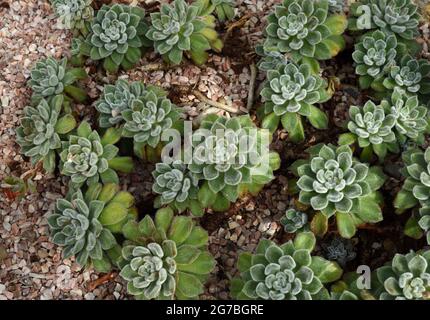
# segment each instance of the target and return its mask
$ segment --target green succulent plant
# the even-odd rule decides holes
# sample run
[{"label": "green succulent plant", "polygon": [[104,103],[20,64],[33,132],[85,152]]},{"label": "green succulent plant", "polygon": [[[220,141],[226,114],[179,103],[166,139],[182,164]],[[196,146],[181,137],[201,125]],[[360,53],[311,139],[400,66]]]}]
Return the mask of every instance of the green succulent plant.
[{"label": "green succulent plant", "polygon": [[350,29],[355,30],[363,30],[376,29],[381,30],[387,33],[392,33],[401,38],[411,40],[409,39],[414,39],[418,32],[419,17],[418,8],[412,0],[361,0],[352,4],[350,9],[352,18],[349,25]]},{"label": "green succulent plant", "polygon": [[155,206],[160,207],[165,205],[169,205],[173,208],[180,212],[184,211],[186,208],[190,208],[195,216],[202,215],[203,211],[201,206],[197,199],[199,183],[198,177],[191,172],[187,167],[187,165],[180,160],[177,160],[170,164],[162,163],[157,163],[155,169],[152,174],[155,180],[152,188],[155,193],[159,195],[155,201]]},{"label": "green succulent plant", "polygon": [[207,250],[208,237],[207,233],[203,228],[196,226],[191,217],[181,216],[175,216],[171,208],[164,208],[157,211],[154,220],[147,215],[141,222],[129,221],[123,226],[123,233],[127,240],[124,244],[122,251],[123,258],[120,275],[128,282],[127,286],[128,292],[138,299],[195,299],[203,292],[204,282],[214,267],[215,261]]},{"label": "green succulent plant", "polygon": [[418,60],[409,55],[404,55],[400,60],[398,65],[392,66],[388,75],[383,82],[383,86],[388,89],[392,90],[397,87],[403,89],[408,93],[413,95],[418,94],[426,95],[430,94],[430,62],[425,59]]},{"label": "green succulent plant", "polygon": [[419,226],[422,230],[424,233],[426,237],[427,243],[430,244],[430,207],[426,206],[425,206],[419,209],[419,219],[417,222]]},{"label": "green succulent plant", "polygon": [[132,101],[146,94],[146,88],[142,82],[138,81],[130,83],[122,79],[118,79],[114,85],[108,85],[104,86],[103,91],[99,99],[95,105],[96,110],[100,113],[99,118],[99,125],[103,128],[113,127],[124,122],[122,112],[131,108]]},{"label": "green succulent plant", "polygon": [[64,115],[60,117],[64,98],[63,96],[57,95],[48,102],[43,98],[36,107],[27,106],[24,110],[24,116],[21,120],[21,125],[16,130],[17,138],[17,142],[21,147],[22,153],[26,156],[30,157],[33,165],[40,161],[43,161],[43,168],[48,172],[53,173],[56,167],[56,152],[61,149],[61,136],[66,135],[75,128],[76,122],[73,116],[69,114]]},{"label": "green succulent plant", "polygon": [[377,279],[380,287],[376,289],[376,296],[378,296],[380,300],[430,300],[430,251],[416,252],[411,251],[409,254],[396,254],[393,259],[388,265],[381,267],[376,270]]},{"label": "green succulent plant", "polygon": [[329,5],[329,11],[333,13],[342,13],[344,9],[345,4],[345,0],[330,0],[328,1]]},{"label": "green succulent plant", "polygon": [[261,239],[254,255],[246,252],[239,255],[238,268],[240,272],[240,278],[233,279],[231,290],[232,296],[237,299],[270,300],[299,300],[328,299],[328,293],[323,284],[335,281],[342,275],[342,269],[335,263],[316,256],[310,256],[315,244],[315,236],[310,232],[298,234],[294,240],[279,246],[269,240]]},{"label": "green succulent plant", "polygon": [[103,185],[99,182],[94,184],[90,185],[85,193],[85,199],[87,203],[94,200],[101,201],[104,203],[104,207],[99,216],[98,219],[103,226],[104,227],[113,233],[121,233],[123,225],[130,220],[136,220],[138,215],[137,209],[134,206],[135,200],[132,194],[124,190],[120,190],[120,185],[113,183],[108,183]]},{"label": "green succulent plant", "polygon": [[280,223],[284,226],[284,231],[288,233],[294,233],[306,226],[306,225],[308,221],[308,216],[306,213],[293,209],[295,208],[291,208],[286,211],[286,212],[284,216],[280,219]]},{"label": "green succulent plant", "polygon": [[183,0],[175,0],[171,5],[163,3],[159,12],[151,13],[151,25],[146,35],[151,40],[154,42],[154,48],[164,59],[173,64],[177,64],[181,63],[184,53],[188,54],[195,63],[199,65],[203,64],[208,60],[208,55],[207,51],[211,49],[220,52],[223,45],[215,29],[215,17],[207,14],[201,15],[201,8],[198,3],[190,5]]},{"label": "green succulent plant", "polygon": [[318,215],[319,223],[327,224],[327,219],[335,215],[340,235],[345,238],[351,238],[356,232],[356,226],[365,223],[376,223],[383,219],[382,212],[380,207],[381,195],[376,191],[384,184],[385,176],[379,167],[371,167],[355,159],[349,146],[337,146],[320,144],[308,149],[311,159],[303,161],[299,160],[294,163],[291,168],[299,177],[297,184],[300,191],[299,201],[310,206],[315,210],[321,211],[322,215]]},{"label": "green succulent plant", "polygon": [[256,48],[256,52],[261,58],[256,66],[262,71],[276,70],[279,69],[283,64],[284,66],[290,62],[286,56],[286,55],[281,53],[277,51],[269,51],[271,52],[264,50],[264,45],[258,45]]},{"label": "green succulent plant", "polygon": [[303,64],[297,65],[293,63],[279,65],[277,70],[269,70],[267,73],[267,80],[261,93],[264,103],[264,112],[265,116],[262,121],[262,127],[268,129],[273,133],[277,128],[280,121],[283,127],[288,131],[290,139],[295,142],[299,142],[304,140],[304,130],[301,117],[305,116],[316,129],[326,129],[328,125],[328,119],[325,113],[315,106],[316,103],[321,103],[326,101],[331,97],[326,89],[328,84],[318,75],[312,73],[311,68],[308,64]]},{"label": "green succulent plant", "polygon": [[125,123],[121,134],[125,137],[133,138],[135,143],[135,149],[139,148],[143,145],[148,145],[155,149],[161,140],[161,134],[172,127],[179,119],[180,115],[176,107],[167,97],[159,96],[154,91],[147,91],[142,96],[138,97],[132,101],[130,107],[120,113],[125,121]]},{"label": "green succulent plant", "polygon": [[200,128],[193,133],[193,150],[191,162],[187,162],[189,170],[202,181],[198,195],[198,199],[204,208],[212,208],[216,211],[223,211],[229,208],[230,202],[235,202],[240,194],[248,192],[258,192],[259,188],[273,179],[273,172],[279,165],[279,156],[274,152],[267,150],[270,138],[266,133],[256,127],[249,116],[241,116],[229,119],[215,115],[210,115],[202,120]]},{"label": "green succulent plant", "polygon": [[78,102],[83,102],[86,100],[87,96],[84,90],[74,85],[78,80],[85,79],[87,76],[86,72],[81,68],[73,68],[69,69],[67,66],[67,59],[65,58],[58,61],[51,57],[37,61],[31,72],[28,84],[33,91],[33,99],[38,102],[41,99],[49,99],[55,95],[59,95],[61,94]]},{"label": "green succulent plant", "polygon": [[347,18],[342,14],[329,14],[329,0],[314,1],[310,0],[284,0],[281,5],[276,5],[274,13],[268,16],[268,25],[266,28],[266,38],[264,46],[267,51],[276,51],[284,53],[289,53],[296,62],[304,57],[306,59],[326,60],[331,58],[338,54],[345,46],[345,42],[342,35],[347,26]]},{"label": "green succulent plant", "polygon": [[393,130],[396,123],[396,116],[386,111],[383,104],[377,105],[369,99],[362,108],[355,106],[351,106],[349,110],[350,120],[348,124],[348,129],[355,137],[360,147],[365,149],[362,153],[371,153],[372,151],[382,160],[384,159],[388,151],[395,152],[399,151],[397,147],[395,134]]},{"label": "green succulent plant", "polygon": [[103,60],[103,66],[105,70],[112,73],[116,73],[120,67],[127,70],[131,68],[140,60],[143,47],[151,47],[151,42],[145,37],[148,27],[145,20],[145,10],[139,7],[120,4],[114,4],[112,5],[103,5],[98,11],[90,26],[90,30],[81,48],[82,53],[87,56],[96,61]]},{"label": "green succulent plant", "polygon": [[365,34],[355,46],[355,50],[351,56],[356,64],[356,74],[359,75],[359,84],[362,89],[367,89],[371,87],[377,91],[381,91],[383,81],[389,73],[391,68],[396,64],[396,58],[398,54],[396,37],[391,34],[387,34],[378,30],[369,34]]},{"label": "green succulent plant", "polygon": [[91,262],[98,272],[108,272],[112,266],[111,260],[117,247],[117,243],[115,238],[111,232],[106,228],[102,224],[99,220],[100,215],[104,208],[105,202],[97,200],[86,201],[81,191],[79,190],[67,199],[58,199],[53,213],[48,218],[48,223],[50,227],[52,240],[54,243],[63,247],[63,257],[67,258],[75,256],[77,262],[82,266],[88,266]]},{"label": "green succulent plant", "polygon": [[228,20],[232,20],[234,18],[235,14],[234,10],[235,4],[234,0],[197,0],[196,2],[200,7],[200,15],[211,15],[214,11],[219,21],[223,22]]},{"label": "green succulent plant", "polygon": [[94,15],[94,11],[91,5],[93,0],[51,0],[52,5],[62,27],[69,29],[75,29],[80,30],[83,34],[87,34],[87,28],[86,24],[92,20]]},{"label": "green succulent plant", "polygon": [[330,295],[331,293],[331,300],[376,300],[376,297],[372,295],[373,294],[366,289],[361,289],[358,285],[360,281],[359,276],[356,272],[348,272],[350,273],[345,273],[340,281],[338,281],[331,286]]},{"label": "green succulent plant", "polygon": [[117,154],[119,150],[114,144],[120,140],[120,134],[113,128],[109,128],[101,139],[97,131],[92,130],[88,122],[83,121],[78,128],[76,135],[70,135],[68,141],[63,143],[62,147],[60,168],[62,174],[71,177],[72,186],[81,187],[85,182],[89,185],[99,182],[100,178],[103,183],[119,183],[118,177],[116,171],[128,173],[133,170],[133,160],[129,157],[118,157]]}]

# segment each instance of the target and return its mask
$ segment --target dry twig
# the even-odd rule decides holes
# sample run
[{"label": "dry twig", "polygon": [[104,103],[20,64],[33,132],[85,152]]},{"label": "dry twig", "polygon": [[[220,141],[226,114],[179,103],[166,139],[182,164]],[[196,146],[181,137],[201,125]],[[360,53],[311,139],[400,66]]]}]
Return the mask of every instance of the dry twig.
[{"label": "dry twig", "polygon": [[192,94],[196,96],[197,99],[209,105],[226,111],[232,113],[236,114],[241,112],[239,109],[219,102],[213,101],[209,99],[203,94],[200,91],[196,90],[192,90]]}]

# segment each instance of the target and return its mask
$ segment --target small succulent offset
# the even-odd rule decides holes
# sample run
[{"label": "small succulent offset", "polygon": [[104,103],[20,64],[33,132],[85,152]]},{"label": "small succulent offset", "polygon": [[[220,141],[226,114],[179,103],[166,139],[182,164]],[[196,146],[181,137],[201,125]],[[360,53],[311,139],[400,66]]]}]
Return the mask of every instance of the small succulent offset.
[{"label": "small succulent offset", "polygon": [[340,235],[345,238],[350,238],[356,233],[356,226],[365,223],[375,223],[383,220],[380,204],[380,196],[377,191],[385,181],[385,176],[379,167],[369,167],[355,159],[349,146],[336,147],[332,145],[325,145],[319,144],[307,150],[311,156],[309,160],[304,162],[299,160],[291,166],[299,178],[297,185],[300,191],[299,199],[303,204],[311,205],[313,209],[321,212],[327,219],[335,214]]},{"label": "small succulent offset", "polygon": [[196,299],[203,291],[204,283],[216,262],[207,250],[208,236],[205,230],[197,226],[190,217],[176,216],[170,208],[164,208],[157,211],[154,220],[147,215],[141,222],[130,221],[123,226],[123,234],[127,240],[124,244],[122,251],[123,258],[120,275],[128,282],[127,287],[129,293],[139,299]]},{"label": "small succulent offset", "polygon": [[51,57],[45,59],[39,60],[31,71],[30,78],[28,84],[33,91],[33,98],[37,101],[43,98],[48,99],[56,95],[62,94],[68,97],[72,98],[78,102],[82,102],[86,100],[87,96],[84,90],[75,86],[74,83],[78,80],[85,79],[87,75],[84,69],[78,68],[67,69],[67,59],[65,58],[58,61]]},{"label": "small succulent offset", "polygon": [[75,29],[79,30],[84,34],[87,32],[86,23],[91,21],[94,15],[94,11],[91,5],[93,0],[51,0],[54,10],[59,19],[59,22],[61,26],[67,29]]},{"label": "small succulent offset", "polygon": [[329,0],[329,11],[333,13],[342,13],[345,5],[345,0]]},{"label": "small succulent offset", "polygon": [[52,241],[56,244],[64,247],[63,252],[63,257],[67,258],[75,256],[77,262],[82,266],[86,266],[91,262],[99,272],[109,272],[111,265],[110,254],[117,245],[116,239],[110,231],[102,225],[99,219],[104,207],[104,202],[97,200],[86,201],[81,191],[79,190],[67,199],[61,199],[57,200],[54,212],[48,217],[48,221],[51,231]]},{"label": "small succulent offset", "polygon": [[401,213],[418,205],[418,204],[422,207],[426,207],[430,205],[430,148],[427,148],[424,153],[421,150],[412,148],[406,151],[402,154],[402,159],[405,165],[402,172],[406,179],[401,189],[394,200],[394,205],[398,213]]},{"label": "small succulent offset", "polygon": [[418,94],[426,95],[430,94],[430,62],[425,59],[418,60],[409,55],[405,55],[400,59],[399,64],[391,67],[388,75],[383,82],[383,86],[388,89],[392,90],[397,87],[402,89],[411,95]]},{"label": "small succulent offset", "polygon": [[175,105],[166,97],[157,95],[154,91],[147,91],[141,96],[134,99],[129,107],[121,113],[125,123],[121,134],[125,137],[133,138],[135,143],[139,145],[148,145],[154,148],[161,142],[161,134],[172,127],[175,123],[179,119],[180,115]]},{"label": "small succulent offset", "polygon": [[114,183],[108,183],[103,185],[99,182],[94,184],[90,185],[85,193],[85,200],[88,202],[94,200],[102,201],[104,203],[104,207],[98,219],[103,226],[113,233],[121,233],[123,225],[130,220],[136,220],[137,216],[137,210],[134,206],[135,201],[133,195],[126,191],[120,190],[120,186]]},{"label": "small succulent offset", "polygon": [[273,169],[269,160],[271,154],[268,150],[262,151],[268,146],[269,140],[264,144],[265,140],[262,136],[263,132],[256,127],[249,116],[242,116],[229,119],[215,115],[208,115],[201,123],[200,128],[193,133],[193,151],[192,160],[188,165],[188,169],[200,179],[203,184],[199,189],[198,199],[205,208],[211,207],[216,211],[223,211],[229,208],[230,202],[235,202],[239,196],[241,184],[256,184],[260,185],[270,182],[273,178]]},{"label": "small succulent offset", "polygon": [[162,163],[157,163],[155,169],[152,174],[155,180],[152,189],[155,193],[159,195],[155,201],[155,207],[160,207],[165,205],[169,205],[180,212],[184,211],[186,208],[190,208],[195,216],[201,215],[203,212],[200,204],[197,199],[199,179],[193,174],[181,160],[177,160],[170,164]]},{"label": "small succulent offset", "polygon": [[280,222],[284,227],[285,232],[290,233],[294,233],[303,228],[307,224],[308,220],[308,216],[306,213],[293,209],[295,208],[291,208],[286,211],[285,215],[281,218]]},{"label": "small succulent offset", "polygon": [[83,121],[78,128],[76,135],[70,135],[68,141],[63,143],[60,156],[61,160],[60,168],[63,175],[70,176],[72,185],[79,187],[83,185],[85,182],[89,185],[99,182],[100,178],[103,183],[119,183],[118,177],[116,171],[127,172],[131,172],[133,168],[133,160],[129,157],[118,157],[117,154],[119,150],[114,144],[119,141],[120,135],[112,128],[107,131],[101,139],[97,131],[92,130],[88,122]]},{"label": "small succulent offset", "polygon": [[97,13],[91,24],[90,30],[85,42],[81,47],[82,53],[88,56],[94,61],[103,60],[103,69],[113,73],[117,72],[120,66],[124,69],[130,69],[138,62],[141,57],[141,48],[148,47],[152,44],[144,37],[148,28],[145,21],[145,9],[119,4],[112,5],[103,5]]},{"label": "small succulent offset", "polygon": [[352,241],[348,239],[338,238],[334,238],[328,243],[323,243],[322,246],[324,252],[324,256],[329,260],[338,262],[340,266],[344,267],[346,263],[354,259],[357,255],[355,251],[354,252],[354,247]]},{"label": "small succulent offset", "polygon": [[418,32],[419,16],[417,5],[411,0],[361,0],[351,5],[351,13],[353,17],[350,22],[350,28],[353,30],[379,29],[387,33],[391,33],[401,38],[409,40],[414,39]]},{"label": "small succulent offset", "polygon": [[328,124],[328,119],[325,113],[313,104],[326,102],[330,97],[325,80],[318,75],[312,73],[311,68],[308,64],[303,63],[299,65],[292,63],[279,65],[278,69],[267,71],[267,80],[261,93],[264,103],[264,112],[266,115],[262,122],[262,126],[272,132],[276,130],[280,121],[289,134],[290,139],[295,142],[299,142],[304,140],[304,131],[302,123],[301,116],[305,116],[316,129],[326,129]]},{"label": "small succulent offset", "polygon": [[320,60],[324,60],[329,59],[338,54],[345,47],[345,42],[342,35],[347,26],[347,18],[342,14],[329,14],[329,0],[323,0],[318,1],[308,0],[284,0],[282,4],[275,7],[275,12],[268,16],[268,25],[266,29],[267,38],[264,44],[266,51],[276,51],[284,53],[290,53],[296,62],[304,57]]},{"label": "small succulent offset", "polygon": [[31,161],[33,165],[40,161],[43,161],[43,168],[48,172],[53,173],[56,167],[56,152],[61,149],[61,136],[67,134],[75,128],[76,122],[73,116],[69,114],[64,115],[60,117],[64,97],[58,94],[48,102],[43,98],[36,107],[27,106],[24,110],[24,116],[21,120],[21,126],[16,130],[17,138],[17,143],[22,147],[22,153],[26,156],[31,157]]},{"label": "small succulent offset", "polygon": [[233,297],[238,299],[281,300],[301,300],[328,299],[328,293],[323,284],[335,281],[342,275],[342,270],[335,262],[331,262],[317,256],[310,256],[315,244],[315,236],[309,232],[298,234],[294,240],[279,246],[269,240],[261,239],[255,254],[243,253],[239,256],[238,267],[241,274],[239,278],[233,280],[231,289]]},{"label": "small succulent offset", "polygon": [[377,278],[380,286],[375,291],[380,300],[430,300],[430,251],[418,252],[411,252],[407,254],[396,254],[393,259],[388,265],[381,267],[376,270]]},{"label": "small succulent offset", "polygon": [[122,112],[131,108],[132,101],[142,96],[146,93],[146,88],[142,82],[138,81],[130,83],[120,78],[114,85],[108,85],[104,86],[101,96],[95,105],[96,110],[100,113],[99,122],[100,127],[105,128],[113,127],[124,122],[122,115]]},{"label": "small succulent offset", "polygon": [[355,50],[351,56],[356,64],[356,74],[359,75],[359,84],[362,89],[367,89],[371,87],[375,90],[379,91],[383,88],[382,83],[393,66],[396,65],[397,47],[397,41],[395,36],[391,34],[385,34],[384,32],[377,30],[372,33],[363,35],[362,40],[355,45]]},{"label": "small succulent offset", "polygon": [[260,45],[259,44],[256,48],[256,52],[261,58],[256,66],[262,71],[277,70],[280,66],[288,64],[290,62],[286,56],[286,55],[281,53],[277,51],[268,51],[264,50],[264,46]]},{"label": "small succulent offset", "polygon": [[215,29],[215,17],[208,15],[201,15],[201,9],[198,2],[190,5],[183,0],[175,0],[171,5],[163,3],[159,12],[151,13],[151,25],[146,35],[151,40],[154,42],[154,48],[164,59],[173,64],[178,64],[182,61],[184,52],[188,54],[195,63],[199,65],[203,64],[208,60],[208,55],[207,51],[211,49],[220,52],[223,45]]},{"label": "small succulent offset", "polygon": [[390,113],[391,109],[386,110],[383,104],[377,105],[372,101],[370,100],[365,103],[364,107],[351,106],[349,110],[350,120],[348,124],[348,128],[358,142],[359,146],[367,151],[373,152],[382,160],[384,159],[388,151],[397,152],[396,137],[393,130],[397,120],[395,115]]}]

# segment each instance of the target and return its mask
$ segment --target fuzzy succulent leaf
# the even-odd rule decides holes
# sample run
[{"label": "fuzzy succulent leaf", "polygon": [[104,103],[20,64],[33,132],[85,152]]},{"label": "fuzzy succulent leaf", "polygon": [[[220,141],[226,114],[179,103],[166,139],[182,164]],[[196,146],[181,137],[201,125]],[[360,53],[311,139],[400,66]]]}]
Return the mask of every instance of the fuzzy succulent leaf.
[{"label": "fuzzy succulent leaf", "polygon": [[[418,7],[412,0],[360,0],[351,7],[352,15],[357,18],[351,19],[351,28],[360,30],[367,29],[378,29],[387,33],[391,33],[405,39],[413,39],[417,34],[419,19]],[[361,10],[364,6],[367,10]],[[364,21],[369,23],[361,23]]]},{"label": "fuzzy succulent leaf", "polygon": [[325,274],[326,278],[338,279],[342,272],[338,265],[321,258],[315,261],[311,254],[311,250],[299,247],[291,241],[279,246],[268,240],[261,240],[257,248],[256,254],[252,255],[250,261],[245,268],[241,266],[241,274],[242,286],[241,290],[235,290],[239,295],[246,299],[275,300],[311,300],[318,297],[324,289],[323,282],[319,276]]},{"label": "fuzzy succulent leaf", "polygon": [[347,27],[347,21],[344,15],[328,13],[329,5],[328,0],[315,1],[309,0],[284,0],[282,4],[275,7],[275,12],[268,16],[268,25],[266,29],[267,38],[264,45],[267,51],[276,51],[284,53],[291,53],[296,61],[303,57],[315,58],[319,60],[329,59],[336,55],[344,46],[344,41],[341,35]]},{"label": "fuzzy succulent leaf", "polygon": [[370,87],[375,80],[379,80],[385,76],[390,72],[390,68],[396,64],[397,49],[397,42],[396,38],[393,34],[388,35],[379,30],[372,33],[364,35],[361,40],[361,41],[356,44],[352,57],[356,65],[356,72],[360,77],[360,86],[365,89]]},{"label": "fuzzy succulent leaf", "polygon": [[124,245],[122,252],[123,256],[122,269],[120,274],[128,283],[128,292],[140,299],[194,299],[203,292],[203,285],[206,278],[216,263],[207,250],[208,236],[206,231],[196,225],[190,217],[180,216],[175,216],[170,208],[164,208],[157,211],[154,220],[147,215],[140,223],[133,221],[126,222],[123,228],[124,236],[128,239]]},{"label": "fuzzy succulent leaf", "polygon": [[307,224],[308,220],[308,216],[306,213],[298,211],[292,208],[291,208],[286,211],[285,215],[281,218],[280,222],[284,227],[285,232],[290,233],[294,233],[301,229]]},{"label": "fuzzy succulent leaf", "polygon": [[54,10],[59,20],[61,26],[67,29],[85,29],[85,23],[91,21],[94,15],[94,11],[91,5],[93,0],[51,0]]},{"label": "fuzzy succulent leaf", "polygon": [[99,125],[104,128],[112,127],[123,122],[122,112],[131,108],[132,101],[146,94],[146,89],[143,83],[138,81],[130,83],[120,78],[114,85],[106,85],[104,88],[101,96],[95,105],[96,110],[100,113],[99,120]]},{"label": "fuzzy succulent leaf", "polygon": [[385,266],[378,268],[376,271],[379,286],[376,290],[380,300],[428,300],[430,296],[430,251],[426,251],[418,253],[412,251],[407,254],[396,254],[391,262]]},{"label": "fuzzy succulent leaf", "polygon": [[125,69],[130,68],[138,62],[141,56],[141,49],[149,44],[145,34],[148,28],[145,21],[145,13],[144,9],[120,4],[115,4],[111,5],[103,5],[97,13],[91,24],[90,31],[86,39],[86,49],[84,53],[92,58],[92,60],[103,60],[103,65],[106,70],[110,72],[116,72],[121,65]]},{"label": "fuzzy succulent leaf", "polygon": [[168,61],[174,64],[179,64],[183,58],[184,52],[188,52],[196,64],[204,64],[208,58],[206,52],[212,48],[220,50],[218,35],[214,28],[214,17],[209,15],[203,16],[199,15],[200,8],[198,4],[194,4],[190,5],[183,0],[175,0],[171,5],[163,3],[159,12],[155,12],[151,14],[151,25],[146,35],[149,39],[153,41],[155,50]]},{"label": "fuzzy succulent leaf", "polygon": [[160,143],[162,133],[171,128],[174,123],[179,119],[179,114],[175,106],[168,98],[158,96],[154,91],[147,91],[144,95],[137,98],[132,101],[130,108],[121,113],[125,121],[125,122],[122,134],[126,137],[132,137],[135,143],[146,144],[154,148]]},{"label": "fuzzy succulent leaf", "polygon": [[[328,217],[336,213],[341,214],[343,218],[349,217],[348,223],[353,227],[355,223],[354,218],[360,221],[375,222],[382,220],[382,215],[379,207],[377,201],[372,192],[380,188],[385,178],[381,171],[374,167],[369,169],[368,165],[358,162],[352,155],[352,150],[347,146],[336,147],[332,145],[321,145],[318,150],[311,151],[311,157],[308,162],[298,167],[298,172],[299,178],[297,185],[300,190],[300,200],[301,202],[312,206],[314,210],[320,211]],[[342,219],[343,224],[347,222]],[[356,232],[353,228],[352,233]],[[338,220],[342,217],[338,216]]]},{"label": "fuzzy succulent leaf", "polygon": [[60,118],[64,97],[60,95],[55,97],[48,102],[43,98],[36,107],[27,106],[24,110],[24,116],[21,120],[21,126],[16,130],[17,136],[17,143],[21,146],[23,155],[31,157],[32,164],[34,164],[42,160],[45,168],[48,172],[54,172],[56,165],[55,161],[56,153],[61,147],[61,141],[60,134],[67,134],[75,127],[76,122],[72,115],[67,115]]},{"label": "fuzzy succulent leaf", "polygon": [[61,199],[57,200],[54,212],[48,217],[48,221],[51,231],[52,241],[56,244],[64,247],[63,252],[64,259],[75,256],[78,263],[82,266],[86,266],[88,262],[101,260],[109,262],[106,257],[107,250],[112,249],[116,244],[115,238],[109,230],[102,225],[98,219],[104,207],[104,202],[97,200],[85,201],[81,191],[79,190],[72,195],[70,199]]}]

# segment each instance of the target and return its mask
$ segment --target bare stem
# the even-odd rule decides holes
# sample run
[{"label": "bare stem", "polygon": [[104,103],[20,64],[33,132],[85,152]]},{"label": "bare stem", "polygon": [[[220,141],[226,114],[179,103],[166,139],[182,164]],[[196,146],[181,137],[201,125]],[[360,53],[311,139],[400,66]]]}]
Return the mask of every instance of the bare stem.
[{"label": "bare stem", "polygon": [[194,90],[193,89],[192,94],[196,96],[197,99],[209,105],[226,111],[235,114],[240,113],[240,110],[238,109],[225,104],[210,100],[203,94],[199,91],[198,90]]},{"label": "bare stem", "polygon": [[251,77],[249,85],[249,90],[247,102],[247,108],[248,112],[250,111],[253,106],[254,102],[255,85],[257,74],[257,69],[255,64],[253,63],[250,65]]}]

